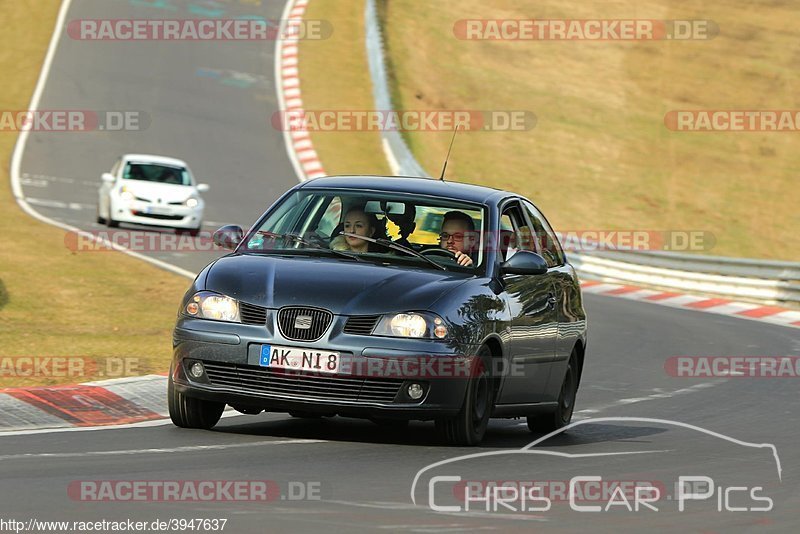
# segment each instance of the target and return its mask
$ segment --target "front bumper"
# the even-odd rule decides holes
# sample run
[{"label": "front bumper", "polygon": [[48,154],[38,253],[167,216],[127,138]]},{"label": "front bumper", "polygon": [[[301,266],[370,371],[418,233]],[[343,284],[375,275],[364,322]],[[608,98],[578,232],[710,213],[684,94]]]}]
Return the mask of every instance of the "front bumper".
[{"label": "front bumper", "polygon": [[[298,342],[285,339],[269,321],[275,315],[270,313],[265,326],[235,324],[180,317],[173,334],[174,352],[172,378],[176,390],[188,396],[221,402],[236,407],[256,408],[276,412],[297,412],[356,417],[379,417],[428,420],[458,414],[465,397],[469,374],[463,370],[472,364],[472,359],[461,354],[476,354],[469,349],[456,351],[439,341],[398,339],[344,334],[342,330],[346,317],[336,316],[326,335],[316,342]],[[328,375],[278,370],[259,366],[262,344],[339,352],[344,365],[340,374]],[[400,373],[398,362],[409,363],[416,360],[423,362],[460,362],[456,365],[403,366]],[[408,394],[408,387],[415,382],[424,388],[424,396],[414,401]],[[191,377],[189,369],[194,362],[202,362],[205,372],[200,378]]]},{"label": "front bumper", "polygon": [[203,202],[194,208],[179,205],[154,205],[150,203],[135,200],[127,202],[117,200],[111,207],[112,217],[116,222],[185,229],[195,229],[201,226],[203,218],[204,206]]}]

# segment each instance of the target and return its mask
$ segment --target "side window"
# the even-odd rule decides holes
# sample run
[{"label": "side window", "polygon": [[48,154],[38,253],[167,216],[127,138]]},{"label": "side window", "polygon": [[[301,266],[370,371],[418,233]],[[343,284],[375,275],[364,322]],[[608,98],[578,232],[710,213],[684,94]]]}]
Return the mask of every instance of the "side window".
[{"label": "side window", "polygon": [[342,203],[340,197],[334,197],[328,206],[317,226],[316,231],[320,236],[329,237],[341,220],[342,212]]},{"label": "side window", "polygon": [[557,237],[544,217],[541,213],[534,205],[526,201],[522,201],[535,232],[533,237],[541,251],[542,256],[546,259],[550,267],[561,265],[565,263],[564,255]]},{"label": "side window", "polygon": [[258,230],[248,242],[247,248],[253,250],[261,249],[267,246],[264,235],[259,232],[264,231],[271,234],[283,234],[296,231],[304,219],[304,214],[309,210],[309,205],[313,199],[313,195],[302,197],[295,193],[278,207],[276,211],[270,214],[267,218],[261,225]]},{"label": "side window", "polygon": [[515,203],[505,208],[501,216],[500,223],[499,249],[502,262],[508,259],[519,250],[526,250],[536,252],[534,246],[535,240],[531,240],[531,233],[526,220],[523,216],[518,205]]}]

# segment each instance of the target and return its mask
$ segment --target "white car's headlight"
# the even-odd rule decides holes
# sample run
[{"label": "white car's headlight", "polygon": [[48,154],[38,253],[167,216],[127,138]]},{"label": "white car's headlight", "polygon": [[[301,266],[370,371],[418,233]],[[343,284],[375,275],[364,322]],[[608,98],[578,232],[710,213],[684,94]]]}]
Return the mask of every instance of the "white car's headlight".
[{"label": "white car's headlight", "polygon": [[198,206],[199,204],[199,199],[195,197],[189,197],[185,202],[184,204],[188,207],[190,208],[194,208]]},{"label": "white car's headlight", "polygon": [[436,315],[424,312],[411,312],[407,313],[391,314],[383,317],[378,324],[373,333],[375,335],[380,335],[396,337],[443,339],[447,337],[447,329],[442,319]]},{"label": "white car's headlight", "polygon": [[228,296],[206,291],[202,291],[195,294],[186,305],[183,310],[186,315],[193,317],[220,321],[233,322],[241,322],[240,318],[238,301]]},{"label": "white car's headlight", "polygon": [[135,199],[135,198],[134,194],[125,187],[123,186],[120,191],[120,198],[124,201],[131,201]]}]

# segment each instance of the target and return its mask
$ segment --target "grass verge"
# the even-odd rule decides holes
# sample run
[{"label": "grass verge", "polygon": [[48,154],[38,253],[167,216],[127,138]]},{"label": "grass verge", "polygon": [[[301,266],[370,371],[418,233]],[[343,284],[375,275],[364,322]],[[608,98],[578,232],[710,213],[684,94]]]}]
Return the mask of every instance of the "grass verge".
[{"label": "grass verge", "polygon": [[[187,280],[117,252],[72,253],[65,245],[63,231],[31,219],[18,208],[11,193],[8,173],[10,157],[17,135],[13,132],[0,132],[0,315],[0,387],[44,385],[81,382],[129,374],[163,373],[167,371],[171,354],[171,330],[180,297],[188,286]],[[0,72],[4,73],[0,110],[24,110],[28,106],[54,26],[59,4],[48,0],[29,0],[22,2],[0,2],[0,16],[4,30],[0,35]],[[54,365],[31,367],[29,358],[39,358],[40,365],[49,357],[74,357],[71,372]],[[41,376],[55,371],[56,376]],[[34,376],[17,376],[33,372]]]}]

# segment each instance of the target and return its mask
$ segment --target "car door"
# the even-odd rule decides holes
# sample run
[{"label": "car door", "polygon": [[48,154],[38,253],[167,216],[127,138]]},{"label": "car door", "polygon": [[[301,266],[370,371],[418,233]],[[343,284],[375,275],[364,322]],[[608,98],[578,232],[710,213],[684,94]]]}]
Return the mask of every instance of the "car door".
[{"label": "car door", "polygon": [[554,359],[549,388],[551,394],[558,395],[569,358],[581,332],[585,329],[585,319],[578,286],[576,282],[573,268],[567,262],[557,237],[543,214],[529,201],[523,199],[522,204],[534,232],[536,243],[549,267],[548,273],[552,277],[554,293],[557,301],[555,309],[557,324]]},{"label": "car door", "polygon": [[[510,354],[510,367],[504,380],[500,397],[500,404],[534,403],[549,400],[546,394],[551,367],[553,362],[557,329],[556,314],[554,308],[555,297],[552,276],[548,273],[540,275],[501,275],[505,291],[504,295],[511,316],[510,329],[506,336]],[[503,207],[500,220],[500,243],[498,261],[505,261],[520,249],[537,252],[535,242],[531,237],[532,233],[519,201],[514,200]]]}]

